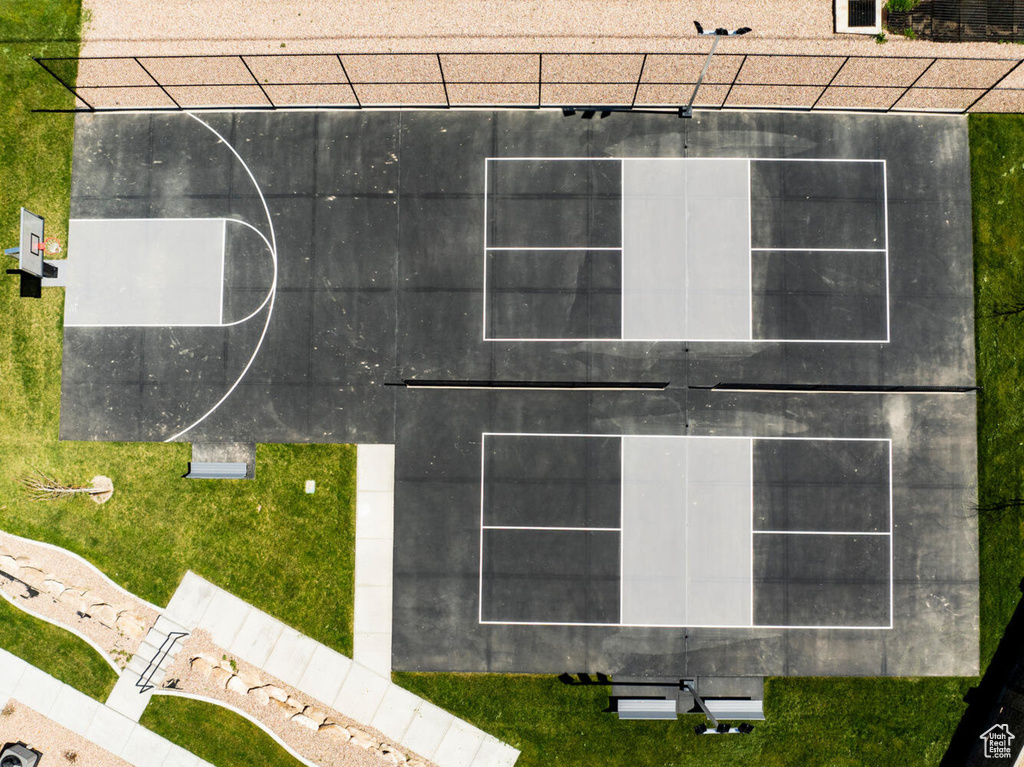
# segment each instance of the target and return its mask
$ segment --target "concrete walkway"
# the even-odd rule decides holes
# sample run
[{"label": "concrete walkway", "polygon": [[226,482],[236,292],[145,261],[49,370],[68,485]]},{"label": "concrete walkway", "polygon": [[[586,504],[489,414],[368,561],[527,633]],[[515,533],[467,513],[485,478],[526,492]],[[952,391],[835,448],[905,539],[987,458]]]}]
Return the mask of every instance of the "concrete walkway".
[{"label": "concrete walkway", "polygon": [[397,745],[409,749],[443,767],[511,767],[519,757],[517,750],[391,682],[390,678],[317,642],[189,571],[167,606],[165,616],[187,630],[205,629],[217,645],[346,716],[377,729]]},{"label": "concrete walkway", "polygon": [[142,644],[120,676],[105,704],[136,722],[140,719],[154,691],[160,687],[166,676],[166,671],[172,664],[188,632],[165,616],[160,616],[147,634]]},{"label": "concrete walkway", "polygon": [[8,699],[13,699],[111,753],[139,767],[188,767],[213,766],[140,725],[135,721],[63,683],[23,660],[0,649],[0,705]]},{"label": "concrete walkway", "polygon": [[392,631],[392,612],[395,449],[393,445],[358,445],[357,450],[354,627],[353,660],[386,677],[391,673]]}]

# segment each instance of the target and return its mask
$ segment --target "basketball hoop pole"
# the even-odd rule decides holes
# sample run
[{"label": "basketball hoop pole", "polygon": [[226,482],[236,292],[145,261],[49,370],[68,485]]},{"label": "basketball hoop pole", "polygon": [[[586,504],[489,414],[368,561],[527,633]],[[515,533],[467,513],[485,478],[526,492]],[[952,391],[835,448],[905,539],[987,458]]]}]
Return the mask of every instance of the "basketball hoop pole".
[{"label": "basketball hoop pole", "polygon": [[750,28],[744,27],[734,30],[730,30],[723,28],[718,28],[706,32],[699,22],[694,22],[699,36],[712,36],[714,40],[687,105],[679,108],[678,117],[683,118],[692,118],[694,102],[720,38],[727,36],[739,36],[751,31]]}]

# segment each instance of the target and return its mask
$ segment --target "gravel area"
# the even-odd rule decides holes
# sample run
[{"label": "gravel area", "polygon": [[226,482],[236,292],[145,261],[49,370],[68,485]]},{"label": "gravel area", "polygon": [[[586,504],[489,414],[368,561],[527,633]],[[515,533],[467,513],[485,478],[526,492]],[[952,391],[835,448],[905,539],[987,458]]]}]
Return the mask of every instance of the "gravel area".
[{"label": "gravel area", "polygon": [[198,629],[185,641],[167,674],[167,679],[177,679],[176,688],[180,691],[222,701],[242,710],[261,722],[303,756],[324,767],[378,767],[385,765],[406,764],[410,767],[433,767],[431,763],[388,741],[383,734],[363,724],[350,719],[257,668],[234,657],[213,643],[206,632]]},{"label": "gravel area", "polygon": [[754,31],[742,38],[722,41],[720,52],[951,56],[1021,59],[1024,55],[1020,47],[990,43],[934,43],[891,36],[888,43],[880,46],[868,35],[833,35],[833,0],[636,0],[350,0],[343,4],[326,0],[200,0],[154,4],[148,0],[87,0],[82,4],[89,18],[84,34],[82,56],[220,53],[265,53],[434,51],[703,52],[709,47],[708,39],[696,37],[692,20],[700,20],[706,26],[751,27]]},{"label": "gravel area", "polygon": [[20,741],[42,753],[40,764],[49,767],[80,765],[87,767],[132,767],[130,763],[114,755],[83,737],[65,728],[17,701],[11,699],[0,713],[0,744]]},{"label": "gravel area", "polygon": [[128,592],[112,585],[97,570],[76,557],[0,531],[0,588],[20,608],[72,628],[94,641],[121,668],[125,668],[158,616],[154,609]]},{"label": "gravel area", "polygon": [[[354,0],[341,6],[321,0],[280,2],[228,0],[153,5],[142,0],[84,0],[89,19],[84,32],[82,56],[127,58],[81,61],[78,70],[78,92],[89,105],[99,108],[353,106],[438,106],[599,104],[674,107],[689,99],[689,88],[704,62],[710,41],[694,34],[692,19],[727,27],[750,26],[751,34],[721,41],[696,104],[705,106],[758,107],[960,110],[970,106],[1024,57],[1024,47],[994,43],[935,43],[892,35],[880,46],[872,36],[832,33],[832,0],[732,0],[691,2],[682,7],[674,0],[549,0],[545,2],[474,0]],[[1024,111],[1024,89],[1023,67],[973,108],[977,111]],[[177,55],[204,55],[196,59],[160,57]]]}]

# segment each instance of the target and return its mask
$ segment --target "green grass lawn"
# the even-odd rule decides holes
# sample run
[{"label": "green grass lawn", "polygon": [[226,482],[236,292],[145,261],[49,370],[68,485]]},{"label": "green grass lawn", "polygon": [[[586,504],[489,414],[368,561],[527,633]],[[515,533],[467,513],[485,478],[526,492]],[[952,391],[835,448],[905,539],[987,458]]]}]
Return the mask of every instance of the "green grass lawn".
[{"label": "green grass lawn", "polygon": [[638,767],[667,767],[671,765],[878,765],[937,764],[964,708],[958,703],[967,686],[962,679],[771,679],[766,682],[765,701],[767,721],[758,724],[750,736],[711,737],[694,735],[693,727],[705,719],[695,714],[669,722],[619,722],[614,714],[602,713],[608,704],[607,687],[567,687],[552,677],[501,675],[415,674],[395,673],[395,681],[494,734],[523,751],[517,767],[549,765],[627,765]]},{"label": "green grass lawn", "polygon": [[150,701],[141,719],[141,724],[218,767],[296,767],[300,764],[263,731],[248,720],[228,710],[212,704],[185,698],[162,695],[156,695]]},{"label": "green grass lawn", "polygon": [[[980,391],[978,402],[979,507],[983,508],[1024,498],[1024,367],[1024,314],[996,319],[994,312],[1024,302],[1024,227],[1024,117],[979,115],[970,118],[975,271],[976,337]],[[1020,507],[980,514],[979,527],[982,662],[989,662],[1021,595],[1016,586],[1024,575],[1024,551],[1022,547],[1024,516]]]}]

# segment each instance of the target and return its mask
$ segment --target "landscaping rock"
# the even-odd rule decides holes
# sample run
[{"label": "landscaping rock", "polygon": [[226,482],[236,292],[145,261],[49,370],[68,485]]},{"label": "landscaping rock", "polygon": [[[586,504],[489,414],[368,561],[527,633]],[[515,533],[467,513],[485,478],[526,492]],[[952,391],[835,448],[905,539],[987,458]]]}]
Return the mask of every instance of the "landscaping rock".
[{"label": "landscaping rock", "polygon": [[317,732],[319,726],[317,722],[302,713],[294,714],[290,719],[290,721],[313,732]]},{"label": "landscaping rock", "polygon": [[348,730],[351,735],[351,742],[355,745],[367,750],[376,750],[381,743],[363,730],[349,726]]},{"label": "landscaping rock", "polygon": [[249,689],[248,696],[249,698],[259,705],[265,706],[269,703],[270,699],[266,692],[261,688]]},{"label": "landscaping rock", "polygon": [[396,765],[401,764],[407,764],[407,758],[405,754],[396,750],[388,749],[382,752],[382,758],[387,763]]},{"label": "landscaping rock", "polygon": [[232,678],[231,672],[218,666],[212,669],[210,677],[210,680],[213,685],[222,689],[226,689],[227,682]]},{"label": "landscaping rock", "polygon": [[196,657],[190,660],[190,667],[195,670],[204,678],[209,678],[213,670],[213,667],[207,659],[202,657]]},{"label": "landscaping rock", "polygon": [[65,584],[53,578],[49,578],[44,581],[44,591],[52,596],[54,600],[58,600],[60,596],[67,588]]},{"label": "landscaping rock", "polygon": [[267,694],[269,698],[283,702],[287,700],[288,696],[286,692],[280,688],[274,685],[265,685],[260,688]]},{"label": "landscaping rock", "polygon": [[271,699],[270,703],[271,707],[276,709],[284,718],[289,719],[301,712],[301,708],[297,707],[287,700],[283,701],[276,699]]},{"label": "landscaping rock", "polygon": [[82,602],[85,596],[86,592],[81,589],[69,587],[59,596],[58,601],[73,606],[77,611],[82,611]]},{"label": "landscaping rock", "polygon": [[107,603],[97,603],[90,606],[87,611],[89,615],[103,625],[112,628],[116,628],[117,611],[113,606]]},{"label": "landscaping rock", "polygon": [[22,563],[15,557],[9,554],[0,555],[0,572],[3,572],[13,577],[18,577]]},{"label": "landscaping rock", "polygon": [[227,680],[226,687],[227,690],[244,696],[248,693],[249,688],[241,678],[237,675],[233,675]]},{"label": "landscaping rock", "polygon": [[345,743],[349,741],[352,736],[346,728],[335,722],[326,722],[319,727],[319,732],[332,739],[340,743]]},{"label": "landscaping rock", "polygon": [[137,639],[145,635],[147,629],[147,625],[144,619],[136,614],[129,611],[123,611],[117,616],[116,623],[117,628],[130,638]]},{"label": "landscaping rock", "polygon": [[47,577],[45,573],[39,568],[30,565],[26,565],[21,567],[18,578],[25,584],[38,591],[43,591],[43,587]]},{"label": "landscaping rock", "polygon": [[313,705],[309,705],[303,710],[303,714],[316,722],[318,726],[325,721],[328,715],[327,711],[319,707]]},{"label": "landscaping rock", "polygon": [[264,683],[262,679],[253,672],[247,672],[241,672],[237,675],[239,679],[246,687],[247,691],[263,687]]}]

